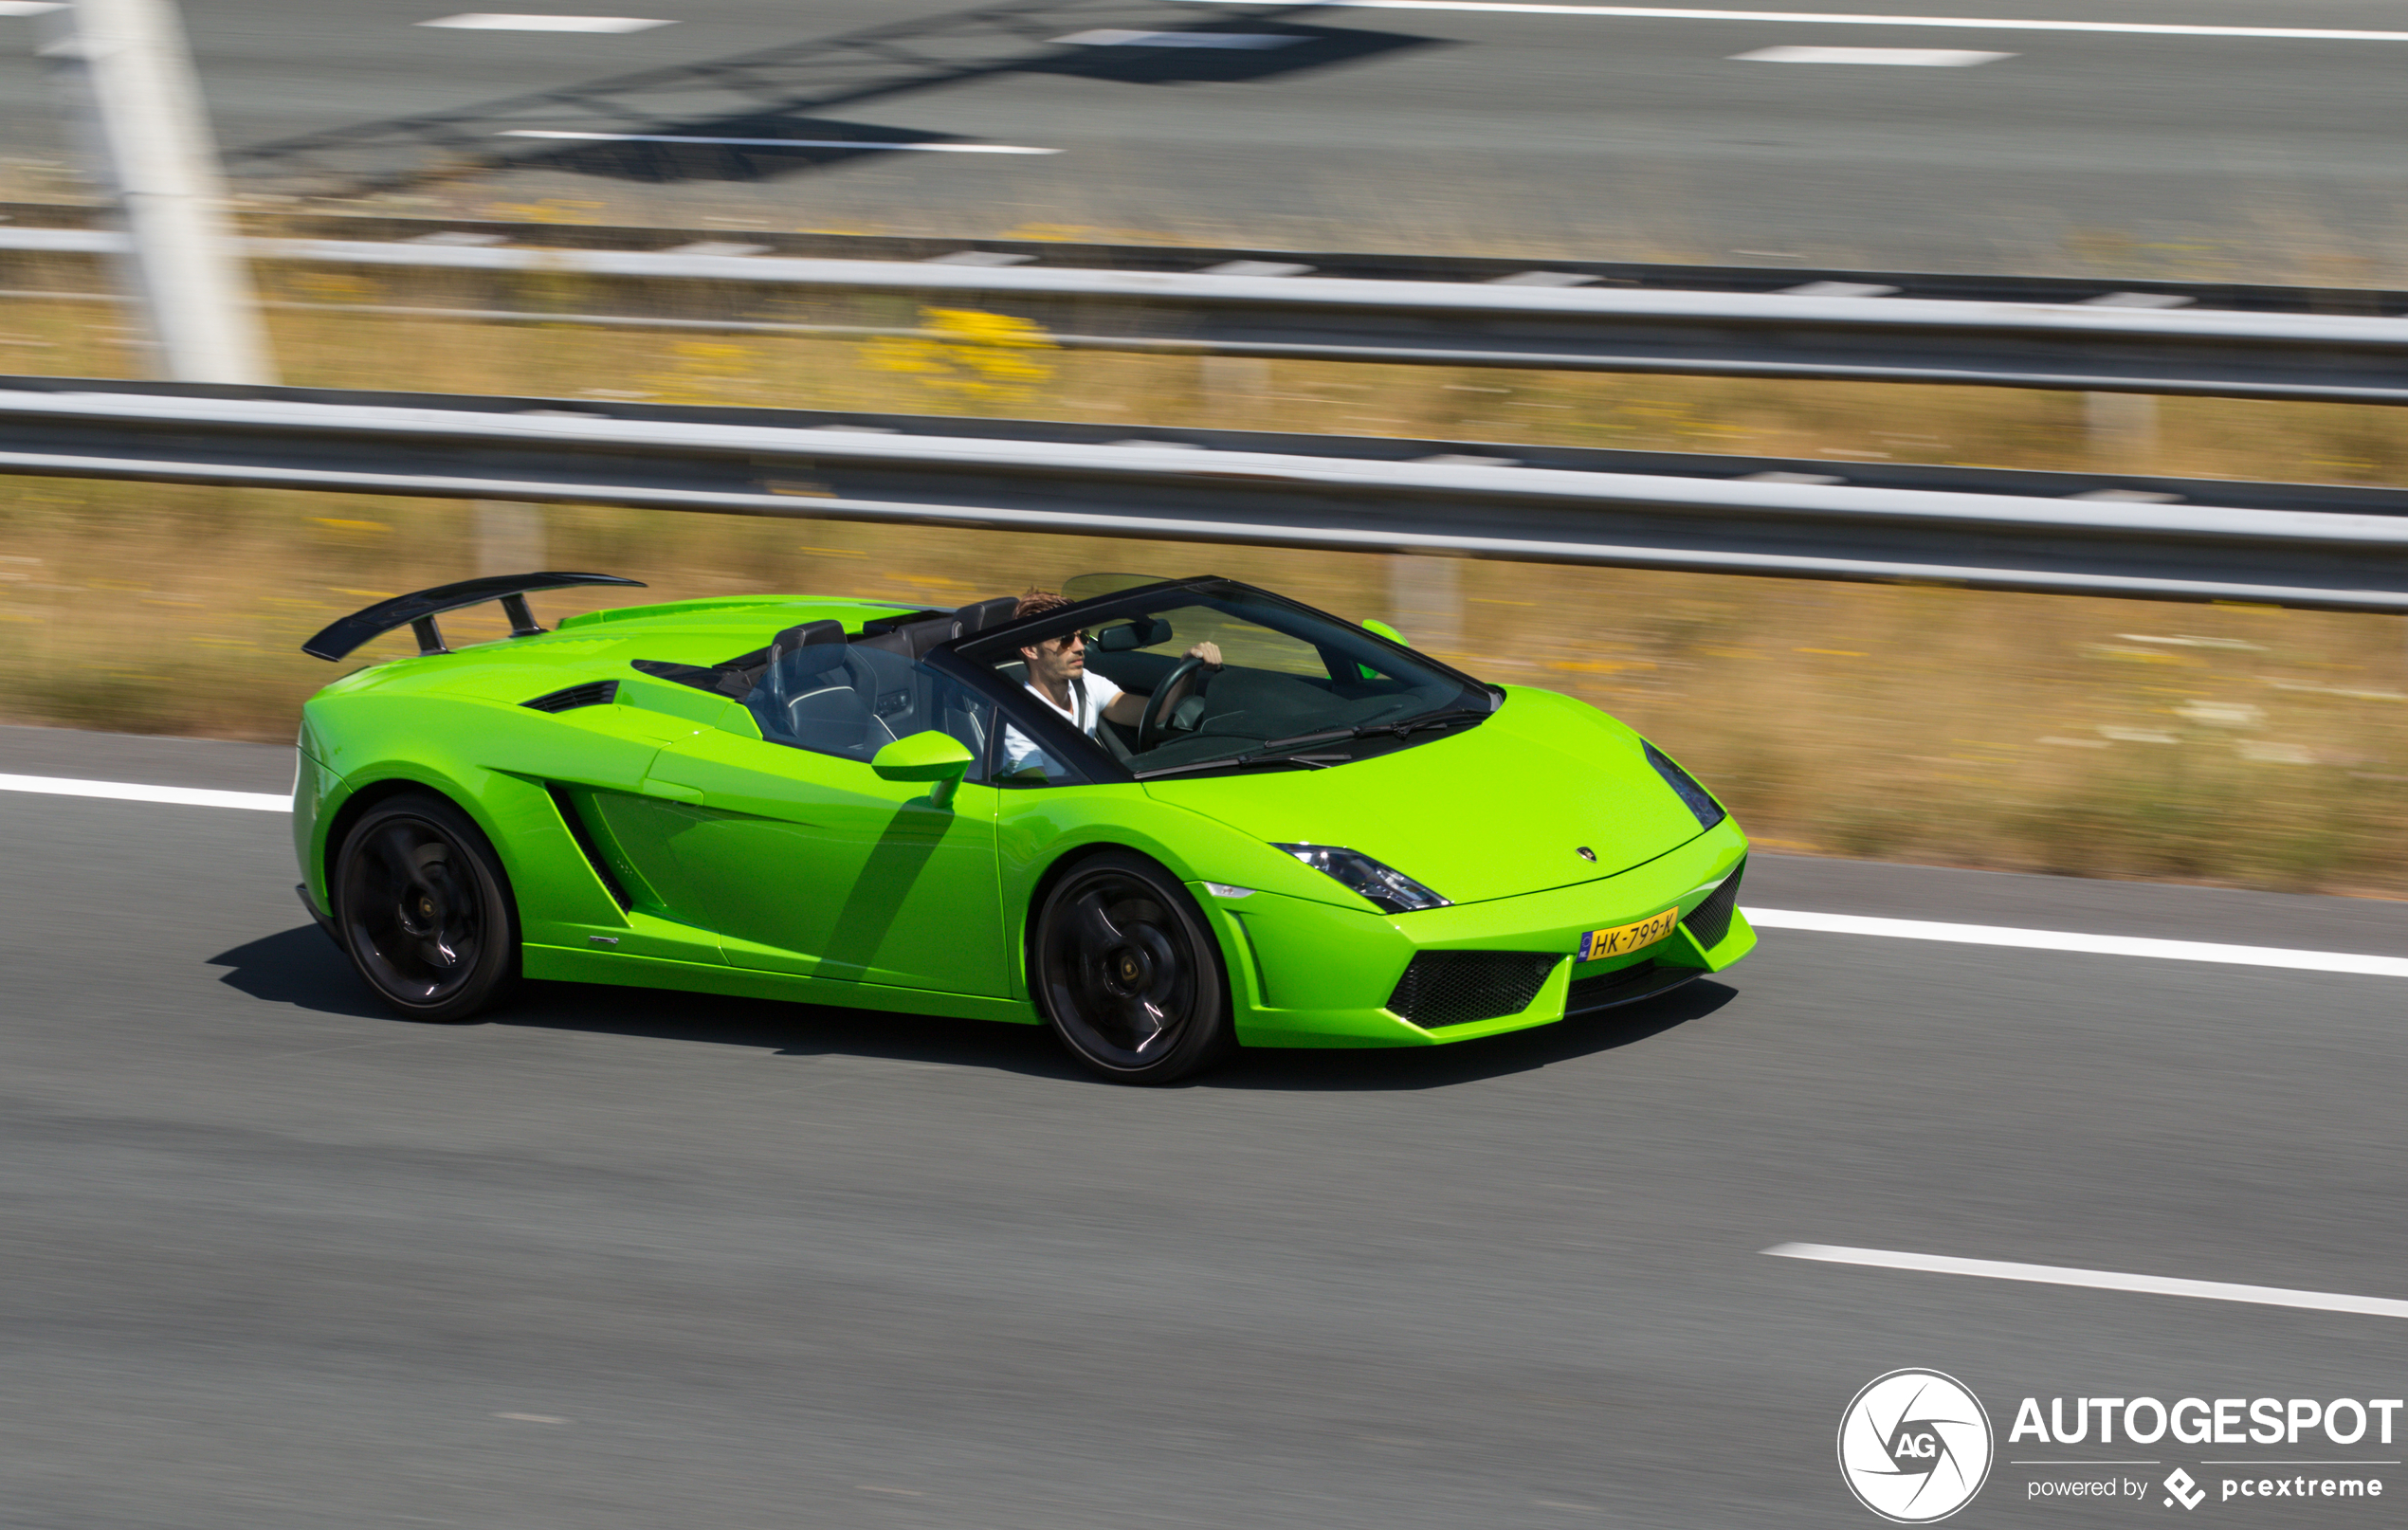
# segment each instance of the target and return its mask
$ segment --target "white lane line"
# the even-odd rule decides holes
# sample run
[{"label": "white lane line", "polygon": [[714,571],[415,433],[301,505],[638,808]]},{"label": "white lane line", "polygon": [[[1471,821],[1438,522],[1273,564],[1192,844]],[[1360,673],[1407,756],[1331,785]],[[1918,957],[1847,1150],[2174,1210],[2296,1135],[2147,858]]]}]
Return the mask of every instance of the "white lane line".
[{"label": "white lane line", "polygon": [[[2304,40],[2408,42],[2408,31],[2049,20],[2033,19],[1863,14],[1526,3],[1520,0],[1319,0],[1320,5],[1334,8],[1488,13],[1855,26],[1919,27],[1973,29]],[[1193,4],[1254,4],[1257,0],[1183,0]]]},{"label": "white lane line", "polygon": [[1875,1267],[1945,1274],[2386,1317],[2408,1318],[2408,1301],[2246,1284],[2159,1277],[2108,1271],[1800,1243],[1784,1243],[1761,1251],[1768,1256]]},{"label": "white lane line", "polygon": [[1055,148],[973,143],[702,137],[586,131],[517,129],[502,131],[496,136],[525,138],[587,141],[622,141],[800,149],[804,148],[971,154],[1050,155],[1064,152]]},{"label": "white lane line", "polygon": [[288,812],[292,810],[288,795],[267,793],[5,774],[0,774],[0,791],[177,805]]},{"label": "white lane line", "polygon": [[2342,974],[2408,977],[2408,957],[2028,929],[1787,910],[1745,908],[1744,915],[1757,927],[2050,951],[2219,963]]},{"label": "white lane line", "polygon": [[1949,67],[1976,66],[2015,57],[2013,53],[1947,49],[1791,46],[1775,46],[1731,56],[1732,61],[1805,64]]},{"label": "white lane line", "polygon": [[490,13],[464,13],[416,23],[423,27],[452,29],[499,30],[564,33],[631,33],[674,24],[673,20],[614,16]]}]

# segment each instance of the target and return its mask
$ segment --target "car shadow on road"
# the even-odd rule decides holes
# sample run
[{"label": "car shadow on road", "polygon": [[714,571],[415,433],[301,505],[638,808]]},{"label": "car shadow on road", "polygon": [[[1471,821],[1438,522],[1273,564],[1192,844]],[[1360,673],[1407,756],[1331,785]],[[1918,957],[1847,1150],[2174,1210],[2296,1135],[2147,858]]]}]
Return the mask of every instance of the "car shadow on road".
[{"label": "car shadow on road", "polygon": [[262,1001],[351,1018],[392,1018],[392,1011],[377,1001],[325,933],[306,923],[238,946],[209,958],[210,965],[226,968],[218,981]]},{"label": "car shadow on road", "polygon": [[[546,981],[524,983],[475,1024],[556,1029],[729,1046],[796,1057],[837,1055],[975,1066],[1075,1081],[1085,1076],[1042,1028],[632,987]],[[395,1015],[379,1002],[324,934],[310,925],[301,925],[218,954],[209,963],[226,969],[218,980],[259,1000],[335,1016],[389,1020],[397,1027],[419,1024]]]},{"label": "car shadow on road", "polygon": [[[1083,1084],[1093,1082],[1043,1028],[649,989],[560,982],[526,983],[494,1011],[474,1023],[731,1046],[792,1057],[841,1056],[976,1067]],[[1728,986],[1706,979],[1637,1005],[1501,1036],[1433,1048],[1341,1050],[1281,1049],[1246,1050],[1183,1086],[1210,1089],[1361,1092],[1437,1088],[1530,1071],[1642,1042],[1715,1012],[1737,995]],[[219,981],[259,1000],[347,1018],[384,1018],[398,1026],[415,1025],[386,1011],[320,930],[302,924],[219,954],[210,963],[226,969]]]}]

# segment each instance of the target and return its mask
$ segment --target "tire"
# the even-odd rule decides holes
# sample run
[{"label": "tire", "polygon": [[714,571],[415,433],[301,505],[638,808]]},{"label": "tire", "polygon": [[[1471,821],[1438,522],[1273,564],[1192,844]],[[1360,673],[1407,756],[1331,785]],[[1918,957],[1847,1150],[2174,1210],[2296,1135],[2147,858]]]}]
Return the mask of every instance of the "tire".
[{"label": "tire", "polygon": [[432,792],[410,792],[374,804],[347,830],[337,854],[332,886],[336,936],[362,977],[391,1008],[406,1017],[428,1022],[459,1022],[477,1014],[510,986],[519,970],[520,932],[515,903],[505,873],[486,836],[460,808]]},{"label": "tire", "polygon": [[1227,983],[1217,940],[1183,886],[1156,862],[1131,852],[1112,850],[1080,861],[1048,889],[1035,919],[1031,983],[1040,1011],[1067,1048],[1092,1071],[1113,1082],[1149,1085],[1172,1083],[1215,1062],[1233,1045]]}]

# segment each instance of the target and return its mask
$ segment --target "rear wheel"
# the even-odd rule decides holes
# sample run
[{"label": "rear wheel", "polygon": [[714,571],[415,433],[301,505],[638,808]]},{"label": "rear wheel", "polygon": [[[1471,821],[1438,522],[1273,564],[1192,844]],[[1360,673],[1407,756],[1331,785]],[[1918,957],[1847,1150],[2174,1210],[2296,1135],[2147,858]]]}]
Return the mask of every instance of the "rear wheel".
[{"label": "rear wheel", "polygon": [[1231,1038],[1226,981],[1216,941],[1185,889],[1161,865],[1129,851],[1108,851],[1081,862],[1049,889],[1036,919],[1033,983],[1040,1009],[1067,1047],[1092,1070],[1118,1083],[1168,1084],[1213,1062],[1228,1049]]},{"label": "rear wheel", "polygon": [[391,1007],[410,1018],[440,1022],[466,1020],[490,1003],[517,974],[519,938],[515,902],[502,868],[487,839],[461,809],[434,793],[412,792],[373,805],[347,831],[337,858],[333,892],[337,934],[360,974]]}]

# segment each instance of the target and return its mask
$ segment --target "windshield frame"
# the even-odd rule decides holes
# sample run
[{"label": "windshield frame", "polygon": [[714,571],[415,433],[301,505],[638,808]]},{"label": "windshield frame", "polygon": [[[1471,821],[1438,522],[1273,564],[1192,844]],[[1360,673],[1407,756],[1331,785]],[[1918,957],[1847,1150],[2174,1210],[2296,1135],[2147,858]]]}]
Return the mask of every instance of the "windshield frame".
[{"label": "windshield frame", "polygon": [[[1001,674],[994,666],[1039,641],[1120,617],[1140,614],[1176,595],[1259,600],[1347,629],[1350,635],[1458,683],[1465,693],[1451,705],[1468,707],[1476,695],[1492,714],[1505,699],[1501,688],[1364,627],[1271,591],[1223,576],[1202,575],[1161,581],[1115,592],[954,639],[930,650],[922,659],[970,683],[999,705],[1008,717],[1054,758],[1094,782],[1142,782],[1158,773],[1133,769]],[[1241,756],[1265,747],[1258,743],[1223,760],[1199,761],[1160,772],[1164,778],[1202,774],[1216,769],[1251,772],[1281,767],[1276,756],[1247,762]],[[1332,729],[1331,741],[1346,740],[1349,730]],[[1396,747],[1412,747],[1400,736]]]}]

